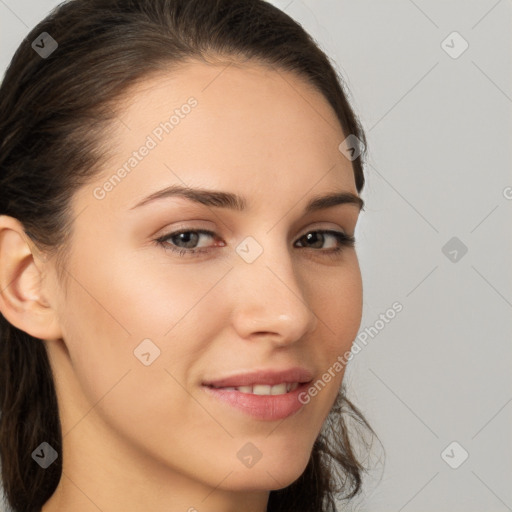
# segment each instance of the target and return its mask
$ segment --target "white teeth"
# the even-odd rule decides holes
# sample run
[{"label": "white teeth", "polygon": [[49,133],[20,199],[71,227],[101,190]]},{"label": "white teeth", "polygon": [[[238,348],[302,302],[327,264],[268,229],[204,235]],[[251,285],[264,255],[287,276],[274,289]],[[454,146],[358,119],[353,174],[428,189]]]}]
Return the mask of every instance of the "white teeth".
[{"label": "white teeth", "polygon": [[282,384],[275,385],[271,387],[270,392],[271,395],[279,395],[286,394],[287,392],[287,385],[286,383],[282,383]]},{"label": "white teeth", "polygon": [[281,383],[273,386],[267,385],[242,386],[236,387],[227,387],[221,389],[230,390],[236,390],[242,393],[248,394],[263,395],[280,395],[285,394],[298,388],[299,383],[295,382],[296,383]]},{"label": "white teeth", "polygon": [[258,395],[270,395],[271,393],[272,386],[268,385],[255,385],[254,384],[252,393]]}]

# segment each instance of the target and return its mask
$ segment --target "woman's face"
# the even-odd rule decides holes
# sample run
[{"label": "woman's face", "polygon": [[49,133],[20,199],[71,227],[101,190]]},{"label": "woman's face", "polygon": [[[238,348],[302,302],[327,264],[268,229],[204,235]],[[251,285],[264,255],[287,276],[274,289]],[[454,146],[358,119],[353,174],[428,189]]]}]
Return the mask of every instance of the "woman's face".
[{"label": "woman's face", "polygon": [[[62,340],[45,341],[56,378],[64,440],[64,473],[101,507],[102,487],[117,474],[133,484],[164,487],[170,482],[202,489],[262,491],[290,485],[305,470],[314,442],[336,397],[344,370],[332,371],[337,358],[349,350],[359,328],[362,310],[362,285],[356,250],[322,229],[353,235],[360,210],[356,201],[305,211],[309,201],[335,192],[357,194],[351,162],[337,148],[345,138],[334,113],[323,96],[292,74],[253,64],[237,65],[190,63],[178,70],[145,81],[133,90],[107,142],[114,156],[96,180],[80,189],[71,202],[74,219],[70,256],[66,263],[67,286],[54,284],[52,299],[62,329]],[[243,197],[244,206],[205,195],[204,202],[162,190],[183,187]],[[330,381],[304,406],[305,391],[331,367]],[[287,384],[312,380],[286,396]]]}]

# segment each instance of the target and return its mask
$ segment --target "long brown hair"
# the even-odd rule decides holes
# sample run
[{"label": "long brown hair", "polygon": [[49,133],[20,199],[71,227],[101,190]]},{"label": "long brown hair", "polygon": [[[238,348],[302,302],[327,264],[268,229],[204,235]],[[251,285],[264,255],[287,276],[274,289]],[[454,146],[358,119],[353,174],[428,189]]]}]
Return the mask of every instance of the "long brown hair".
[{"label": "long brown hair", "polygon": [[[352,162],[357,191],[361,192],[364,184],[363,163],[366,146],[364,133],[345,96],[342,80],[325,54],[299,24],[277,8],[262,0],[71,0],[60,5],[31,31],[16,51],[0,86],[0,214],[16,217],[39,248],[63,260],[72,222],[69,212],[69,201],[78,188],[92,179],[108,153],[108,129],[115,116],[120,97],[131,86],[153,74],[168,72],[171,67],[192,59],[207,60],[208,56],[219,55],[226,59],[253,59],[304,78],[326,98],[336,114],[345,135],[354,135],[361,142],[360,155]],[[3,485],[8,503],[17,512],[38,512],[55,491],[62,474],[62,456],[45,470],[32,462],[31,453],[44,440],[61,454],[62,434],[52,371],[43,342],[9,324],[0,314],[0,449]],[[348,400],[343,387],[316,442],[304,474],[289,487],[270,492],[268,512],[314,512],[335,511],[335,498],[349,499],[360,492],[364,468],[351,447],[346,419],[347,414],[373,433],[360,411]],[[59,45],[50,53],[42,56],[32,45],[43,37],[48,51],[52,48],[50,39],[41,33],[47,33]]]}]

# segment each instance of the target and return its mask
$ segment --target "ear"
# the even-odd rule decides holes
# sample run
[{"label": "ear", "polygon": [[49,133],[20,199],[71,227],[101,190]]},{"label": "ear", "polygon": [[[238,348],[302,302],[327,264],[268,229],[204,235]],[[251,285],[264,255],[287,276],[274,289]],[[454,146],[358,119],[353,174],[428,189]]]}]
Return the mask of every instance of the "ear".
[{"label": "ear", "polygon": [[46,261],[40,254],[36,247],[26,234],[20,222],[15,218],[0,214],[0,311],[7,321],[19,329],[36,338],[48,340],[61,338],[62,334],[58,321],[57,315],[46,296],[43,277]]}]

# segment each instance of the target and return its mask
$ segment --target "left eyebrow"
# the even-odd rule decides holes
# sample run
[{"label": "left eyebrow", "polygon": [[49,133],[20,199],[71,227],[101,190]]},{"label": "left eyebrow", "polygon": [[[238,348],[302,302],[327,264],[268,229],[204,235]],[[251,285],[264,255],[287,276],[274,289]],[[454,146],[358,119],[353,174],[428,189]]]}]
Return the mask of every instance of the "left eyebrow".
[{"label": "left eyebrow", "polygon": [[349,192],[340,192],[336,193],[332,193],[324,196],[319,196],[312,199],[308,202],[305,208],[305,213],[309,213],[328,208],[341,204],[347,204],[356,206],[360,211],[364,209],[364,201],[358,196]]},{"label": "left eyebrow", "polygon": [[[242,211],[246,210],[248,202],[245,198],[239,195],[229,192],[200,188],[185,187],[180,185],[171,185],[148,196],[129,209],[131,210],[157,200],[177,196],[211,207],[226,208],[238,211]],[[360,210],[364,210],[364,201],[358,196],[350,192],[340,191],[321,196],[316,196],[309,200],[304,210],[306,214],[344,204],[354,205]]]}]

